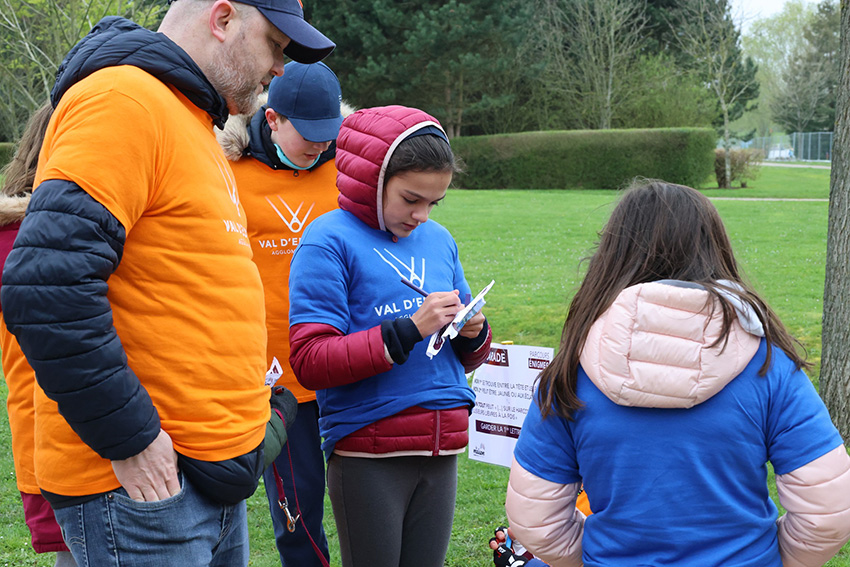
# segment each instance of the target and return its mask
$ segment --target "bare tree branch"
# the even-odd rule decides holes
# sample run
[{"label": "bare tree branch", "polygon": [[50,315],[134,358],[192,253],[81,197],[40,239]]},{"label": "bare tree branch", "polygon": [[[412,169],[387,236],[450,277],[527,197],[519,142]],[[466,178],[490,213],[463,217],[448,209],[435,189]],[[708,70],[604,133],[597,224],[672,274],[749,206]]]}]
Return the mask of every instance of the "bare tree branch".
[{"label": "bare tree branch", "polygon": [[54,83],[58,67],[67,52],[81,38],[104,16],[111,14],[135,14],[140,25],[155,25],[163,11],[162,5],[146,0],[77,0],[70,2],[63,0],[0,0],[0,55],[4,63],[0,71],[0,92],[5,97],[0,107],[0,139],[15,139],[19,135],[28,115],[47,99]]},{"label": "bare tree branch", "polygon": [[730,116],[732,107],[741,100],[752,96],[753,91],[757,92],[758,84],[754,67],[745,68],[740,46],[740,34],[731,20],[728,5],[724,2],[717,3],[713,0],[695,0],[683,8],[687,25],[677,26],[678,33],[677,37],[681,50],[692,58],[694,66],[703,76],[716,96],[723,118],[723,135],[725,155],[725,168],[727,188],[731,181],[731,164],[730,157],[731,143]]},{"label": "bare tree branch", "polygon": [[539,40],[550,56],[549,77],[551,89],[576,98],[585,127],[606,129],[611,127],[613,117],[619,104],[629,96],[628,68],[634,63],[644,41],[642,32],[646,24],[644,0],[540,0],[539,8],[541,27]]}]

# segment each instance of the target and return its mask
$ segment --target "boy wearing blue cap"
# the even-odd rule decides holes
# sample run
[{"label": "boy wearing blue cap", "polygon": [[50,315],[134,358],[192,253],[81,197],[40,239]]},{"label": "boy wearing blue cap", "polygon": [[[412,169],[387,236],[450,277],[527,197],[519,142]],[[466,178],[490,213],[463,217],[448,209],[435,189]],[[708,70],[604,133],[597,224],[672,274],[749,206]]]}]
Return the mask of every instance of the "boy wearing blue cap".
[{"label": "boy wearing blue cap", "polygon": [[334,73],[323,62],[309,65],[293,62],[286,64],[284,75],[273,80],[269,88],[268,103],[247,120],[231,120],[218,138],[230,160],[247,218],[248,236],[265,289],[268,339],[267,360],[268,365],[267,384],[284,386],[292,391],[299,401],[297,418],[288,430],[288,443],[275,463],[278,474],[271,467],[265,471],[264,480],[282,566],[312,567],[321,565],[319,554],[329,557],[326,537],[322,525],[325,484],[324,460],[321,451],[315,393],[299,385],[289,365],[289,296],[288,281],[290,260],[306,225],[320,215],[337,207],[335,141],[342,121],[340,84]]}]

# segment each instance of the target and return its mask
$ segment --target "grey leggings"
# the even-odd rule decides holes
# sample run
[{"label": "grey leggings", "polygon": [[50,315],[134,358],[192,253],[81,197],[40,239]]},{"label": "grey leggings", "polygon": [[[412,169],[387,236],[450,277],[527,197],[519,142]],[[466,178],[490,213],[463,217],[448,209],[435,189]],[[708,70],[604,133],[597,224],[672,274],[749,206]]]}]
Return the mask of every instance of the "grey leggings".
[{"label": "grey leggings", "polygon": [[355,458],[332,455],[328,463],[328,487],[339,537],[342,567],[443,567],[452,528],[457,485],[457,456],[427,457]]}]

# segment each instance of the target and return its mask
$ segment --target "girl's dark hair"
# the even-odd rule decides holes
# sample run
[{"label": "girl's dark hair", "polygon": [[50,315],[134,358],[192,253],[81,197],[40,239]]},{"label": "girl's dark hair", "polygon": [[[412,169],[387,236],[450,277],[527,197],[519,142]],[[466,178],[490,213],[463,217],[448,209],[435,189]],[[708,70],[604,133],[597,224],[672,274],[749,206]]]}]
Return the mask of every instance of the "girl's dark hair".
[{"label": "girl's dark hair", "polygon": [[30,118],[19,142],[13,158],[2,170],[3,182],[2,192],[8,196],[21,196],[32,192],[40,150],[53,109],[52,105],[48,101],[34,112]]},{"label": "girl's dark hair", "polygon": [[[601,233],[596,250],[589,259],[587,273],[570,305],[562,333],[559,352],[539,377],[538,402],[545,417],[552,411],[568,420],[582,405],[576,393],[579,360],[591,326],[606,311],[625,288],[647,282],[669,279],[698,283],[709,292],[706,310],[721,309],[723,320],[721,335],[713,346],[726,342],[735,314],[734,307],[717,290],[733,293],[752,308],[763,325],[767,342],[767,357],[759,372],[763,377],[769,368],[773,346],[785,352],[799,369],[811,367],[797,351],[798,342],[791,337],[776,315],[741,276],[726,232],[717,210],[706,197],[694,189],[657,180],[637,180],[624,194]],[[720,280],[731,282],[733,286],[721,284]]]},{"label": "girl's dark hair", "polygon": [[461,169],[452,151],[450,144],[440,136],[432,134],[426,134],[410,137],[404,140],[397,146],[388,163],[384,176],[384,183],[394,176],[407,171],[430,171],[459,173]]}]

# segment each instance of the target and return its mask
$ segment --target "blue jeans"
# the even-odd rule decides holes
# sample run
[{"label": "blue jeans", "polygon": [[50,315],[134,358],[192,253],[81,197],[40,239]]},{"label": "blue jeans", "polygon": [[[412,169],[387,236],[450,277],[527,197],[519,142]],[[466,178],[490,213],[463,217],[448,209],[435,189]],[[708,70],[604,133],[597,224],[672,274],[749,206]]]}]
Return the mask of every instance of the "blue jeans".
[{"label": "blue jeans", "polygon": [[138,502],[129,498],[122,487],[85,503],[55,510],[55,516],[63,532],[63,536],[79,567],[235,567],[248,566],[249,553],[246,506],[244,501],[234,506],[220,505],[201,494],[180,474],[182,490],[173,497],[158,502]]},{"label": "blue jeans", "polygon": [[297,514],[292,478],[294,472],[298,501],[302,515],[293,533],[286,529],[287,519],[278,504],[278,494],[272,466],[264,472],[264,482],[272,519],[277,547],[283,567],[320,567],[321,563],[308,538],[305,527],[325,557],[329,558],[328,545],[322,522],[324,509],[325,479],[324,457],[320,447],[321,442],[318,426],[318,404],[314,401],[299,404],[296,419],[287,431],[288,441],[275,463],[283,481],[284,491],[289,503],[289,509],[293,516]]}]

